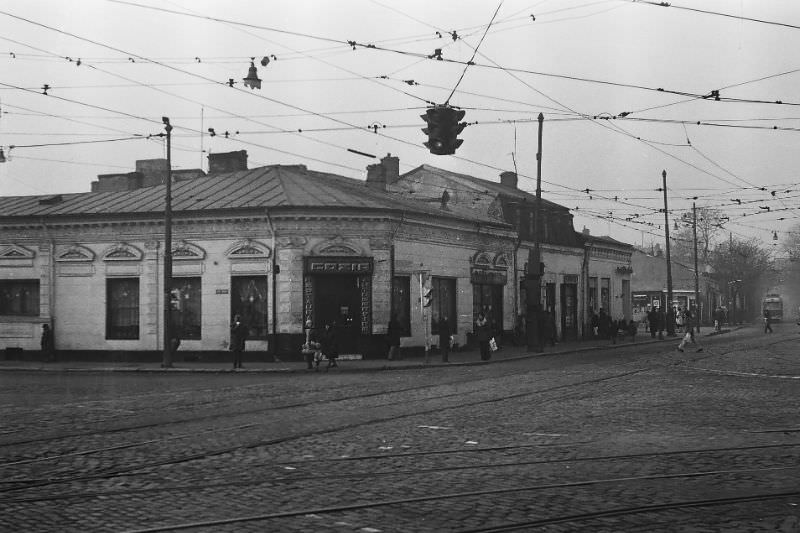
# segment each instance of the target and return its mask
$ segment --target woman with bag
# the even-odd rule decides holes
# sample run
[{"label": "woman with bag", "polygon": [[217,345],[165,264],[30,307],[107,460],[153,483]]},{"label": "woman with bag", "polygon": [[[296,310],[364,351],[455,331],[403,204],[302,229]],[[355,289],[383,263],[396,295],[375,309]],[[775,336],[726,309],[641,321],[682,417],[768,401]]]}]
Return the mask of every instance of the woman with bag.
[{"label": "woman with bag", "polygon": [[488,322],[483,313],[479,313],[475,325],[474,333],[479,345],[481,360],[487,361],[491,358],[490,345],[490,327]]}]

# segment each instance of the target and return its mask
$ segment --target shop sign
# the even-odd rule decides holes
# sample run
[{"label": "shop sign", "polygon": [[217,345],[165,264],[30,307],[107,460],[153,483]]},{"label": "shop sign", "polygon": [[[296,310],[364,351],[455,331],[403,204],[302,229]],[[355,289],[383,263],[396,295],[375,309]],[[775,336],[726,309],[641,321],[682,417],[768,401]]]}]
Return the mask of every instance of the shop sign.
[{"label": "shop sign", "polygon": [[305,271],[309,274],[357,274],[362,275],[367,274],[371,274],[373,270],[373,259],[361,257],[305,257]]},{"label": "shop sign", "polygon": [[477,267],[472,267],[470,273],[471,283],[476,284],[484,284],[505,285],[507,282],[507,272],[504,270],[496,270]]}]

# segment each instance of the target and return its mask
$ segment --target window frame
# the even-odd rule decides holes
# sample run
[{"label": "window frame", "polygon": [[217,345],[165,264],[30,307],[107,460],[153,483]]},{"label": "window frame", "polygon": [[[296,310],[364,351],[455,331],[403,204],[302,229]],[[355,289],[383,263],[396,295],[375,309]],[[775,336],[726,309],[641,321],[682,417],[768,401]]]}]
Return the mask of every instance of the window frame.
[{"label": "window frame", "polygon": [[[106,340],[140,340],[141,331],[140,279],[136,277],[112,277],[106,279],[106,326],[105,336]],[[127,295],[123,294],[122,297],[129,297],[129,304],[124,307],[112,307],[115,302],[114,296],[115,286],[130,282],[133,286],[129,288]],[[135,324],[125,325],[114,325],[114,321],[119,321],[122,317],[122,313],[128,311],[132,317],[135,316]],[[128,327],[129,333],[119,332]]]},{"label": "window frame", "polygon": [[[40,280],[31,278],[29,279],[14,279],[0,280],[0,316],[13,317],[37,317],[41,316],[41,299]],[[6,301],[2,296],[2,292],[6,292],[8,286],[12,292],[16,289],[28,290],[31,295],[30,299],[24,297],[18,301],[19,311],[14,310],[16,298],[10,298]],[[7,307],[3,306],[3,302],[7,302]],[[29,306],[32,309],[28,310]]]},{"label": "window frame", "polygon": [[[270,313],[269,298],[269,275],[235,275],[230,277],[230,320],[237,314],[241,315],[242,320],[248,327],[248,340],[268,340],[270,335],[269,324]],[[235,299],[239,294],[234,280],[246,280],[247,286],[251,282],[255,282],[261,286],[254,287],[263,302],[263,310],[256,309],[255,313],[249,312],[237,306]],[[263,321],[259,324],[258,318],[263,314]],[[263,288],[263,295],[260,293]]]}]

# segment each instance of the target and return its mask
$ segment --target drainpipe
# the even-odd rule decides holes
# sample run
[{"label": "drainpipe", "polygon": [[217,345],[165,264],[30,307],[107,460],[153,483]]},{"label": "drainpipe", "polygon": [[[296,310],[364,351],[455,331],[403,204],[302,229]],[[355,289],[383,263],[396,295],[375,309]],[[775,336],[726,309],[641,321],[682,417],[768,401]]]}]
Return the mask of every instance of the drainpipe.
[{"label": "drainpipe", "polygon": [[50,293],[49,291],[48,306],[49,324],[55,338],[54,322],[55,300],[55,259],[54,255],[55,249],[55,242],[49,234],[49,228],[42,217],[41,223],[49,249],[48,282]]},{"label": "drainpipe", "polygon": [[272,311],[271,316],[272,328],[272,336],[270,346],[273,358],[277,363],[279,360],[277,356],[278,351],[277,342],[277,286],[276,282],[277,278],[277,260],[276,235],[270,214],[267,212],[266,214],[271,235],[272,248],[271,261],[271,269],[272,289],[271,293],[272,299]]}]

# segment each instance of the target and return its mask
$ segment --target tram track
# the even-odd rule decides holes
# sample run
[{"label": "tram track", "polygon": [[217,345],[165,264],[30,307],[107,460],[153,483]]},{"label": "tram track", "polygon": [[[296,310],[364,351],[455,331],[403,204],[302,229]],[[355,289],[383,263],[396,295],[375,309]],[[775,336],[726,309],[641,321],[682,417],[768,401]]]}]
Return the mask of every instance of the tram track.
[{"label": "tram track", "polygon": [[[171,531],[200,530],[218,530],[226,526],[234,526],[246,523],[267,524],[273,521],[324,515],[336,515],[351,512],[447,501],[452,505],[456,500],[473,500],[480,499],[485,502],[493,496],[526,492],[542,492],[650,481],[693,479],[748,473],[769,472],[778,470],[799,469],[798,465],[774,469],[763,469],[699,471],[661,475],[620,477],[593,479],[561,483],[518,485],[502,488],[433,494],[406,498],[397,498],[347,504],[307,507],[275,513],[259,513],[217,520],[182,522],[129,530],[125,533],[159,533]],[[548,517],[543,519],[527,520],[469,529],[461,529],[459,533],[484,533],[521,530],[549,525],[587,521],[593,519],[696,507],[702,507],[794,498],[800,496],[800,490],[790,489],[773,492],[759,492],[719,498],[707,498],[687,500],[676,500],[649,504],[628,506]]]},{"label": "tram track", "polygon": [[[324,429],[317,428],[268,439],[260,439],[253,442],[218,448],[159,461],[143,461],[121,468],[111,469],[88,475],[56,478],[43,478],[27,480],[6,479],[0,482],[0,494],[11,491],[63,483],[109,478],[130,474],[142,470],[146,471],[162,467],[176,465],[233,453],[237,451],[281,444],[300,439],[343,431],[408,418],[438,413],[447,410],[470,408],[480,405],[539,395],[556,391],[619,379],[644,372],[649,369],[636,369],[634,370],[593,379],[568,383],[546,388],[459,403],[455,405],[446,407],[439,406],[402,413],[392,412],[384,416],[376,417],[361,421],[337,425]],[[549,401],[556,401],[566,398],[562,396]],[[419,401],[426,401],[439,398],[424,398]],[[407,412],[407,402],[404,408]],[[568,396],[576,394],[572,392]]]},{"label": "tram track", "polygon": [[[417,410],[400,414],[394,413],[357,422],[320,429],[301,431],[268,439],[257,439],[251,442],[192,453],[157,461],[139,462],[122,467],[113,468],[79,476],[61,476],[20,479],[8,479],[0,481],[0,493],[56,484],[112,478],[153,469],[207,459],[249,449],[278,445],[305,438],[354,429],[401,419],[440,413],[446,410],[460,409],[544,394],[619,379],[664,367],[678,365],[724,354],[704,351],[703,355],[684,357],[676,361],[668,361],[642,368],[637,368],[608,376],[561,384],[551,387],[479,399],[445,407]],[[335,399],[319,399],[282,406],[251,409],[245,415],[262,414],[278,410],[307,407],[321,403],[329,404],[371,397],[400,394],[446,386],[455,386],[486,381],[485,377],[472,378],[445,383],[428,384],[394,390],[353,395]],[[0,469],[52,460],[103,453],[189,438],[191,434],[186,434],[87,450],[81,450],[59,455],[8,462],[0,465]],[[460,396],[486,393],[492,386],[468,392],[458,391],[438,396],[427,396],[413,401],[425,402]],[[222,418],[228,418],[232,415],[227,413],[148,425],[150,428]],[[548,402],[564,400],[587,393],[583,389],[548,399]],[[229,427],[209,430],[204,433],[230,431]],[[260,424],[246,424],[241,429],[256,427]],[[51,437],[54,442],[60,437]],[[409,400],[405,398],[406,407]],[[501,378],[490,378],[494,381]],[[116,428],[112,433],[120,431]]]},{"label": "tram track", "polygon": [[[288,485],[311,482],[362,479],[366,481],[379,477],[425,476],[434,474],[464,471],[477,472],[496,469],[542,467],[557,465],[573,465],[588,464],[594,468],[599,464],[610,463],[622,463],[629,467],[637,460],[656,460],[680,457],[698,459],[707,454],[741,454],[747,452],[767,452],[785,450],[800,447],[800,442],[793,443],[643,452],[632,454],[563,457],[551,459],[522,460],[424,468],[400,468],[394,467],[390,470],[372,470],[341,472],[322,474],[275,476],[270,469],[261,477],[254,477],[246,480],[209,483],[194,483],[174,484],[138,489],[91,491],[48,494],[44,495],[0,498],[0,504],[42,502],[46,501],[125,497],[135,495],[186,492],[234,487],[249,488],[268,485]],[[453,455],[472,455],[499,451],[572,446],[571,444],[547,445],[524,445],[411,453],[402,455],[365,456],[342,459],[336,458],[324,460],[329,463],[344,461],[363,461],[380,460],[397,462],[399,458],[416,459],[446,454]],[[800,464],[794,461],[787,464],[782,463],[767,467],[733,469],[729,468],[702,472],[691,472],[629,476],[616,479],[621,480],[670,479],[676,477],[696,477],[704,475],[800,469]],[[579,486],[593,483],[580,481],[556,484],[551,487]],[[281,461],[280,466],[294,464],[301,465],[300,461]],[[736,459],[727,457],[719,462],[728,465]],[[309,466],[308,461],[301,466]]]}]

